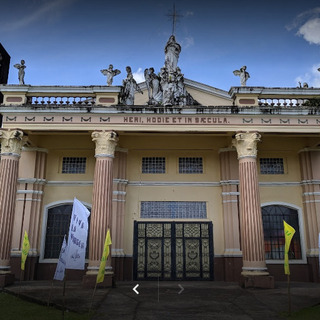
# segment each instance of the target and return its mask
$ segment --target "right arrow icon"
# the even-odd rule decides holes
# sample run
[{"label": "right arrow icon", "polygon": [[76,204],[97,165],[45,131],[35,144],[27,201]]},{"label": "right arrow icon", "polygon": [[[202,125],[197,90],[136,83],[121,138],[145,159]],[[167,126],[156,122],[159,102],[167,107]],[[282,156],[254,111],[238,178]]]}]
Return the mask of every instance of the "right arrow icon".
[{"label": "right arrow icon", "polygon": [[179,283],[178,287],[179,286],[181,290],[177,293],[180,294],[184,291],[184,289]]}]

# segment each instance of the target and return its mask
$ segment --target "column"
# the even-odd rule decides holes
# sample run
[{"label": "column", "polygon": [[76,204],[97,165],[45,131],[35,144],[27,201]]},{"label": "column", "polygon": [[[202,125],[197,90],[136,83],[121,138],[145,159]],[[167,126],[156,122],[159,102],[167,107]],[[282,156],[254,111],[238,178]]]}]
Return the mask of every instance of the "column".
[{"label": "column", "polygon": [[[92,139],[95,143],[95,154],[96,160],[93,185],[92,205],[90,225],[89,248],[89,262],[87,274],[84,278],[84,286],[89,287],[94,286],[99,268],[101,256],[102,255],[107,229],[112,227],[112,209],[113,187],[113,160],[118,139],[117,133],[110,131],[96,131],[92,133]],[[103,286],[112,286],[111,253],[107,263],[107,272]],[[113,238],[114,234],[111,234],[111,238]]]},{"label": "column", "polygon": [[307,252],[307,257],[311,275],[313,281],[320,282],[319,271],[319,256],[318,239],[320,231],[320,149],[312,149],[306,148],[299,152],[300,160],[301,180],[303,195],[303,199],[304,219],[306,228]]},{"label": "column", "polygon": [[236,151],[234,148],[224,148],[219,150],[220,164],[220,175],[221,179],[223,211],[224,233],[224,245],[225,249],[224,254],[224,281],[238,281],[240,276],[242,265],[242,253],[240,247],[239,207],[239,169]]},{"label": "column", "polygon": [[14,277],[10,269],[10,255],[15,206],[15,202],[17,187],[18,170],[19,162],[22,146],[25,142],[26,138],[21,130],[13,129],[3,130],[0,130],[1,151],[0,174],[0,288],[13,282]]},{"label": "column", "polygon": [[248,132],[244,133],[237,133],[232,144],[236,147],[239,161],[239,180],[240,202],[240,225],[241,243],[243,256],[242,279],[241,281],[244,287],[274,287],[274,281],[273,277],[267,277],[269,274],[266,267],[264,244],[264,237],[261,210],[259,186],[256,160],[257,152],[257,144],[260,140],[261,136],[258,132]]}]

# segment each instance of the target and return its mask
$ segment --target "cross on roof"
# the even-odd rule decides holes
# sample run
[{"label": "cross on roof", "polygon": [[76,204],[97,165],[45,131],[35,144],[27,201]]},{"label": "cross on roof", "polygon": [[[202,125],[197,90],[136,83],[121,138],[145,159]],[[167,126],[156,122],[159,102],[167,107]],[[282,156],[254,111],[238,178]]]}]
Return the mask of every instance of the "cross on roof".
[{"label": "cross on roof", "polygon": [[171,18],[172,18],[172,35],[176,34],[175,33],[175,29],[176,23],[179,17],[183,17],[183,16],[178,14],[175,8],[175,5],[173,5],[173,12],[168,14],[167,16]]}]

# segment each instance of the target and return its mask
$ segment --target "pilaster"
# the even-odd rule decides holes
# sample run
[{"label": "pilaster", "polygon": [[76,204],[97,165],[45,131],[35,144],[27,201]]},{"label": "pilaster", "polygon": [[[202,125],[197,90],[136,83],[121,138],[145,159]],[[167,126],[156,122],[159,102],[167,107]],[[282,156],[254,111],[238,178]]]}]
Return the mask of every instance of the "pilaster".
[{"label": "pilaster", "polygon": [[45,184],[46,182],[45,178],[47,151],[46,149],[30,147],[23,147],[20,160],[18,186],[16,199],[15,214],[13,229],[13,234],[11,254],[12,270],[16,275],[20,275],[20,268],[21,246],[25,229],[28,234],[30,244],[30,248],[24,274],[24,280],[34,280],[36,264],[39,258],[40,238],[39,232],[40,228],[42,202]]},{"label": "pilaster", "polygon": [[[299,157],[300,157],[301,179],[303,197],[304,219],[306,225],[307,255],[308,259],[314,259],[315,261],[314,265],[318,265],[319,254],[318,241],[320,230],[320,149],[307,149],[300,150]],[[320,281],[319,274],[319,270],[316,270],[312,273],[316,281]]]},{"label": "pilaster", "polygon": [[219,150],[220,164],[220,172],[222,191],[223,214],[224,228],[224,244],[225,248],[224,255],[224,272],[226,281],[235,281],[239,279],[242,262],[242,253],[240,247],[240,238],[239,215],[239,169],[236,151],[234,148],[224,148]]},{"label": "pilaster", "polygon": [[118,148],[116,150],[114,162],[114,172],[113,187],[112,230],[113,236],[112,243],[112,264],[114,267],[116,280],[123,280],[124,260],[125,255],[124,250],[124,222],[125,212],[126,192],[127,182],[126,178],[127,156],[127,150]]}]

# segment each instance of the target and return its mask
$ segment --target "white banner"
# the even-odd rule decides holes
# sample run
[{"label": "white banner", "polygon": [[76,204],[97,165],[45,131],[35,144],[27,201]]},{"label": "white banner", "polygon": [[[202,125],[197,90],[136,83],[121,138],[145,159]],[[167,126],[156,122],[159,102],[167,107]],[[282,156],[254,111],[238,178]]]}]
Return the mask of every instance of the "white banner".
[{"label": "white banner", "polygon": [[54,278],[52,279],[56,280],[63,281],[64,279],[66,263],[66,248],[67,250],[66,236],[64,236],[64,239],[62,244],[60,253],[59,258],[54,276]]},{"label": "white banner", "polygon": [[75,269],[84,270],[85,260],[85,256],[87,243],[88,227],[88,218],[90,214],[89,210],[78,200],[75,197],[74,200],[72,213],[69,230],[67,252],[66,259],[66,269]]}]

